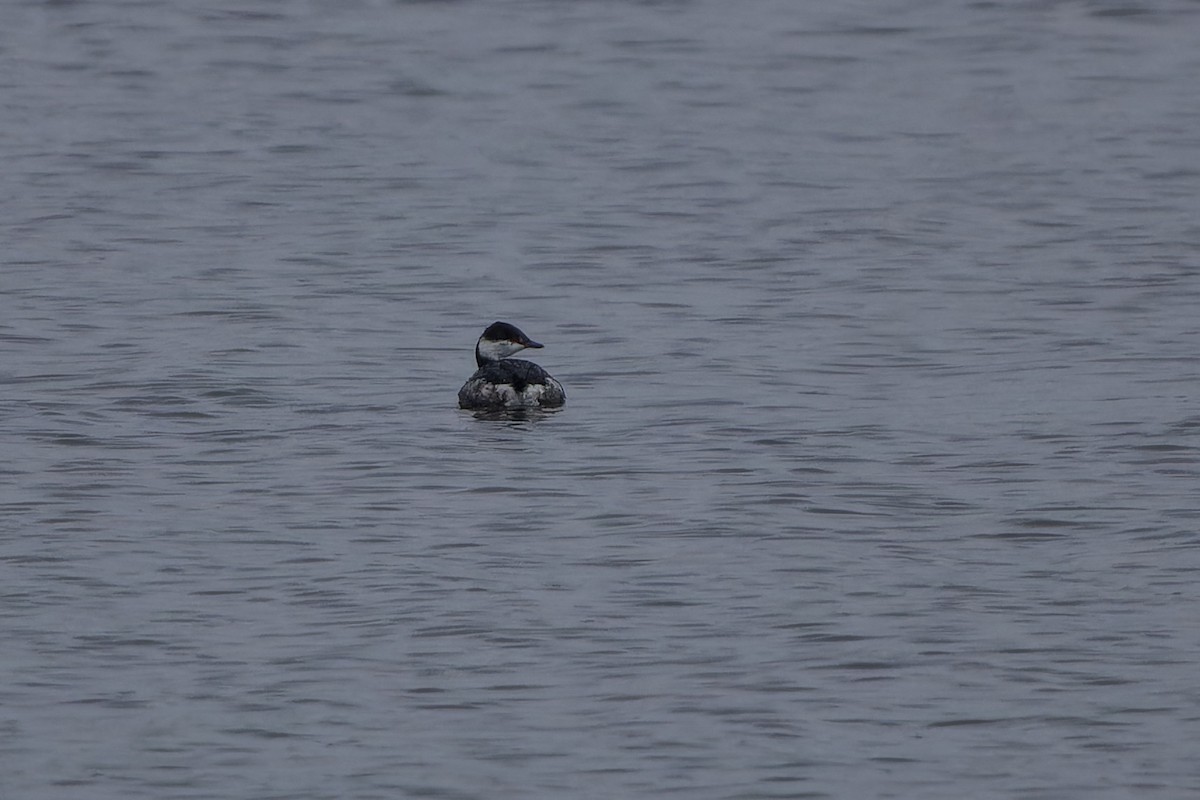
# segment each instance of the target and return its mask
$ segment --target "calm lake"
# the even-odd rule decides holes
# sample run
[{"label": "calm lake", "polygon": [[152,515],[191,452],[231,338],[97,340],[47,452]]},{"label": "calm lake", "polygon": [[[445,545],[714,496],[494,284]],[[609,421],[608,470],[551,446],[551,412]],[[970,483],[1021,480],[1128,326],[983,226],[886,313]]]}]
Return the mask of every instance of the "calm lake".
[{"label": "calm lake", "polygon": [[[16,800],[342,800],[538,798],[1120,800],[1200,795],[1200,165],[1200,5],[1189,0],[996,2],[401,0],[24,2],[0,7],[0,444],[0,794]],[[567,387],[563,411],[485,419],[456,408],[479,332],[496,319],[515,323],[546,348],[525,352]]]}]

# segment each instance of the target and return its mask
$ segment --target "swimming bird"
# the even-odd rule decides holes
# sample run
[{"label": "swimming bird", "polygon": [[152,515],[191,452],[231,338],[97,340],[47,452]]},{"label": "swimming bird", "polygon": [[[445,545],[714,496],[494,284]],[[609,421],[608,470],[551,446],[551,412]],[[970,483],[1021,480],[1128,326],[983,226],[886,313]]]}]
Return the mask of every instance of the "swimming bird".
[{"label": "swimming bird", "polygon": [[478,368],[458,392],[459,406],[464,409],[490,410],[537,407],[552,408],[563,406],[565,400],[565,393],[560,383],[535,363],[507,357],[527,348],[541,349],[543,345],[532,340],[516,327],[508,323],[497,321],[485,329],[476,344],[475,355]]}]

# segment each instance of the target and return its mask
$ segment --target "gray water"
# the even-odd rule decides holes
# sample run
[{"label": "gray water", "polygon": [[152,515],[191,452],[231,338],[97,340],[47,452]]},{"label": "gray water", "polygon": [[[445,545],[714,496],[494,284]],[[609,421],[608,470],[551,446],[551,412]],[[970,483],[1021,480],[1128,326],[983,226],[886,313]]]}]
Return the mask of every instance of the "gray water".
[{"label": "gray water", "polygon": [[[1183,0],[1008,3],[898,2],[208,2],[6,3],[0,11],[0,443],[0,789],[5,798],[1069,798],[1194,797],[1200,790],[1200,531],[1200,316],[1200,5]],[[532,356],[567,386],[561,413],[481,420],[455,407],[479,331],[502,318],[547,345]]]}]

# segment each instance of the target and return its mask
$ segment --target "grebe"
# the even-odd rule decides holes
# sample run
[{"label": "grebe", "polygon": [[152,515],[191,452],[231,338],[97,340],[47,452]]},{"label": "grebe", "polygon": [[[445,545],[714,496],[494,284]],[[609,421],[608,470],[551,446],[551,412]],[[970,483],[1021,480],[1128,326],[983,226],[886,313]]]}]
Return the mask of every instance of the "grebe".
[{"label": "grebe", "polygon": [[458,395],[460,408],[467,409],[490,410],[509,408],[538,407],[549,408],[562,406],[566,400],[562,385],[538,365],[528,361],[506,358],[526,348],[543,348],[542,344],[533,341],[513,325],[498,321],[489,326],[478,340],[475,351],[478,369],[462,387]]}]

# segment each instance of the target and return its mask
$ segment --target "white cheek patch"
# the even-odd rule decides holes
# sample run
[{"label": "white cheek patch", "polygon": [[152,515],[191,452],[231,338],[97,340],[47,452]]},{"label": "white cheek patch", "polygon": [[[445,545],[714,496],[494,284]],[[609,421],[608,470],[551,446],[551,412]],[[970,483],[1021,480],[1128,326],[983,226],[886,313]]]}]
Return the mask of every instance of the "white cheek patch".
[{"label": "white cheek patch", "polygon": [[478,348],[481,355],[487,360],[498,361],[524,349],[524,346],[507,341],[500,341],[480,340],[478,344]]}]

